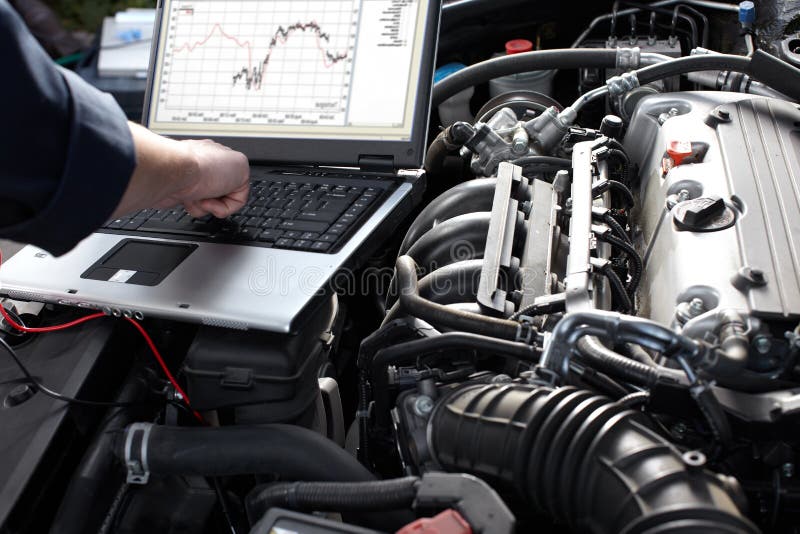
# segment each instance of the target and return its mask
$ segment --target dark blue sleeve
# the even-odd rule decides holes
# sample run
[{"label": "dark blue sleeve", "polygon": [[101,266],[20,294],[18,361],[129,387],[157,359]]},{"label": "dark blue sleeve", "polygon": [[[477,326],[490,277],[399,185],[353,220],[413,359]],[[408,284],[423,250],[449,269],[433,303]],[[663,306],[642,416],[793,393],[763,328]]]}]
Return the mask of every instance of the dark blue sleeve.
[{"label": "dark blue sleeve", "polygon": [[27,30],[21,19],[5,0],[0,0],[0,60],[4,73],[0,90],[0,237],[36,245],[58,256],[67,252],[109,218],[124,193],[136,163],[134,146],[125,116],[112,97],[93,88],[73,73],[57,67]]}]

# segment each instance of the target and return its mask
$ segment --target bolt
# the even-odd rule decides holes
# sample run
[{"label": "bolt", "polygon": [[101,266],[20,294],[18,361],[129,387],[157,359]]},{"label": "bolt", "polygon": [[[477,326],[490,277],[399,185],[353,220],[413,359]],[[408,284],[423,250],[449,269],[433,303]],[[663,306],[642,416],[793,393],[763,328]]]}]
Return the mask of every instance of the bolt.
[{"label": "bolt", "polygon": [[27,384],[20,384],[12,389],[5,398],[4,405],[8,408],[20,405],[30,399],[36,392]]},{"label": "bolt", "polygon": [[697,317],[707,310],[706,309],[703,300],[699,298],[693,298],[689,304],[689,310],[692,317]]},{"label": "bolt", "polygon": [[431,412],[433,408],[434,404],[433,399],[426,395],[420,395],[415,399],[413,407],[415,414],[421,417],[427,417]]},{"label": "bolt", "polygon": [[685,189],[681,189],[678,194],[678,201],[681,202],[685,201],[689,199],[690,193],[689,191]]},{"label": "bolt", "polygon": [[786,462],[788,463],[784,463],[781,467],[781,471],[784,478],[792,478],[794,474],[794,464],[790,462]]},{"label": "bolt", "polygon": [[688,428],[684,423],[680,422],[672,426],[671,433],[678,439],[682,439],[688,429]]},{"label": "bolt", "polygon": [[750,275],[753,281],[758,282],[762,282],[764,279],[764,273],[762,270],[758,269],[751,269],[750,271]]},{"label": "bolt", "polygon": [[759,335],[753,340],[753,344],[758,353],[763,355],[769,353],[772,347],[772,342],[770,338],[763,335]]},{"label": "bolt", "polygon": [[730,119],[730,112],[727,110],[723,109],[719,109],[716,114],[720,117],[719,118],[726,121]]}]

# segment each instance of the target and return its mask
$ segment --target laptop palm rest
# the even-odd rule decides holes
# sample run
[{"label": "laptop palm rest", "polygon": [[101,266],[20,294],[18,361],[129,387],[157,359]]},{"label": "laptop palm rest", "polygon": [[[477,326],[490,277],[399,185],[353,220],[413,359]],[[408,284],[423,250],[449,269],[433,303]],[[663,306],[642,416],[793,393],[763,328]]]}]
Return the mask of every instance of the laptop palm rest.
[{"label": "laptop palm rest", "polygon": [[125,239],[115,246],[82,274],[80,278],[117,283],[122,283],[146,286],[156,286],[179,265],[197,248],[197,244],[185,243],[164,243],[131,239]]}]

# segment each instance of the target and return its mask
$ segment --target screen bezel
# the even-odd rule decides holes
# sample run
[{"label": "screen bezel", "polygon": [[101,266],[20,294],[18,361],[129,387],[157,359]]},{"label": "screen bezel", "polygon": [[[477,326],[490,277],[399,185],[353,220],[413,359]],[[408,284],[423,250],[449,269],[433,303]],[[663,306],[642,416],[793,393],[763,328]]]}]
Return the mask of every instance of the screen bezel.
[{"label": "screen bezel", "polygon": [[[425,153],[439,28],[442,0],[419,0],[429,2],[421,55],[420,75],[415,102],[410,139],[405,141],[356,139],[348,140],[325,138],[290,138],[249,136],[245,137],[210,135],[168,135],[174,139],[193,139],[208,138],[244,153],[251,162],[270,164],[343,166],[357,167],[360,159],[367,157],[391,157],[395,169],[421,169]],[[150,59],[143,111],[142,124],[148,127],[155,80],[155,67],[158,63],[159,46],[164,15],[163,0],[159,0]]]}]

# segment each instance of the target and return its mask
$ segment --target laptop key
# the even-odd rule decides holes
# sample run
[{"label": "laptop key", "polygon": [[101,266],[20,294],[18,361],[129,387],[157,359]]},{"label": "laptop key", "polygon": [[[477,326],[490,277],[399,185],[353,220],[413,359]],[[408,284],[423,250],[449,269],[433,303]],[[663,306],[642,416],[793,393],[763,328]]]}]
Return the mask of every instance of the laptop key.
[{"label": "laptop key", "polygon": [[294,244],[294,240],[292,239],[285,238],[281,238],[277,240],[276,240],[274,244],[277,247],[285,248],[289,248]]},{"label": "laptop key", "polygon": [[331,233],[325,233],[327,234],[320,235],[317,239],[317,241],[320,241],[332,244],[333,243],[334,243],[338,240],[339,236],[335,234]]},{"label": "laptop key", "polygon": [[181,221],[158,221],[148,220],[138,227],[138,231],[152,232],[171,233],[183,235],[202,236],[209,235],[216,229],[215,225],[207,223],[196,223],[191,220]]},{"label": "laptop key", "polygon": [[298,239],[302,236],[302,232],[296,231],[285,231],[283,237],[290,239]]},{"label": "laptop key", "polygon": [[301,235],[301,239],[309,240],[313,241],[318,239],[321,235],[318,233],[310,232],[306,232]]},{"label": "laptop key", "polygon": [[283,221],[279,226],[280,228],[288,230],[296,230],[302,232],[312,232],[321,233],[328,229],[329,224],[324,222],[317,222],[298,220]]},{"label": "laptop key", "polygon": [[116,220],[109,221],[105,226],[106,228],[113,229],[121,229],[127,221],[124,219],[114,219]]},{"label": "laptop key", "polygon": [[299,221],[313,221],[326,223],[330,224],[337,220],[340,214],[334,211],[323,210],[321,211],[307,211],[299,213],[296,218]]},{"label": "laptop key", "polygon": [[291,246],[291,248],[301,250],[305,250],[310,249],[312,245],[312,241],[300,239],[301,240],[296,240]]},{"label": "laptop key", "polygon": [[315,251],[322,252],[326,251],[331,247],[332,243],[320,241],[316,241],[311,245],[310,250]]},{"label": "laptop key", "polygon": [[260,241],[270,242],[274,242],[283,236],[283,231],[275,229],[266,229],[268,230],[263,230],[259,236]]},{"label": "laptop key", "polygon": [[241,228],[238,234],[238,237],[244,240],[256,240],[259,234],[258,228],[244,227],[246,228]]}]

